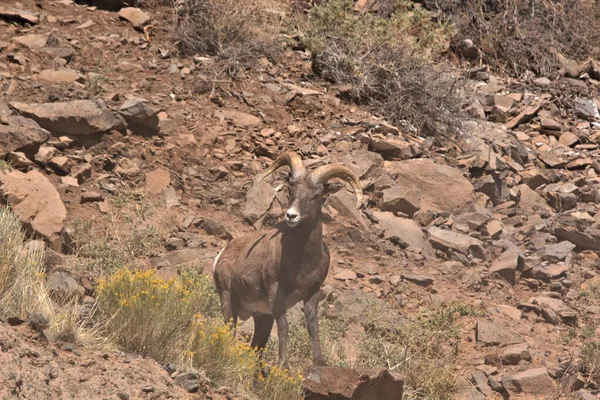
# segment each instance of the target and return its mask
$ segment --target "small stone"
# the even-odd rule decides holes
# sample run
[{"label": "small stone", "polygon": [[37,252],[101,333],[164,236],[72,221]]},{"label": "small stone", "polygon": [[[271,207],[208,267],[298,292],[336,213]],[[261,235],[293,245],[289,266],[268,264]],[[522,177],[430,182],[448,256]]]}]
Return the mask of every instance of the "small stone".
[{"label": "small stone", "polygon": [[543,260],[551,262],[555,262],[564,261],[567,256],[576,248],[576,245],[570,242],[565,240],[555,244],[548,245],[544,248],[544,252],[542,256]]},{"label": "small stone", "polygon": [[556,384],[549,375],[547,369],[542,367],[543,368],[535,368],[513,374],[505,375],[502,379],[502,383],[504,387],[509,393],[514,394],[522,393],[532,395],[550,395],[556,393]]},{"label": "small stone", "polygon": [[495,260],[489,270],[490,274],[497,274],[512,285],[516,284],[516,271],[522,271],[524,267],[524,259],[519,249],[515,247],[507,250]]},{"label": "small stone", "polygon": [[518,343],[520,344],[511,345],[506,347],[502,349],[502,362],[506,365],[518,365],[520,361],[525,361],[530,362],[532,359],[530,352],[529,352],[527,343]]},{"label": "small stone", "polygon": [[349,280],[355,280],[357,277],[356,273],[348,269],[340,268],[338,268],[338,271],[334,277],[335,279],[344,281]]},{"label": "small stone", "polygon": [[104,201],[104,197],[101,193],[92,191],[87,191],[89,192],[84,192],[81,196],[81,203],[94,202]]},{"label": "small stone", "polygon": [[418,285],[424,287],[432,285],[434,281],[433,278],[419,275],[407,274],[402,274],[401,277],[405,280]]},{"label": "small stone", "polygon": [[484,320],[478,320],[476,327],[476,338],[477,344],[485,347],[490,346],[504,346],[514,344],[523,343],[524,339],[517,333],[502,325]]},{"label": "small stone", "polygon": [[150,16],[145,12],[137,8],[133,7],[123,7],[119,12],[119,17],[132,23],[135,28],[139,29],[141,28],[150,21]]}]

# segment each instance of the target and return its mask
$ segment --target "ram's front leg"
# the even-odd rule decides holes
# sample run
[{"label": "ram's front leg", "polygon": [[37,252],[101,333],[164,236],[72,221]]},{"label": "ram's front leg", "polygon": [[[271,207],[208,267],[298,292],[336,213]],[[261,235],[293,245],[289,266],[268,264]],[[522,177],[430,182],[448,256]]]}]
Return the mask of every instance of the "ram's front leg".
[{"label": "ram's front leg", "polygon": [[285,369],[289,369],[289,363],[287,359],[287,345],[289,332],[289,328],[286,313],[286,302],[284,290],[280,285],[274,285],[276,286],[271,292],[269,298],[272,312],[277,324],[278,337],[279,341],[279,365]]},{"label": "ram's front leg", "polygon": [[319,290],[317,290],[307,298],[304,303],[304,310],[308,331],[312,346],[313,358],[313,365],[320,366],[325,366],[326,364],[323,358],[320,344],[318,326],[318,312],[319,294]]}]

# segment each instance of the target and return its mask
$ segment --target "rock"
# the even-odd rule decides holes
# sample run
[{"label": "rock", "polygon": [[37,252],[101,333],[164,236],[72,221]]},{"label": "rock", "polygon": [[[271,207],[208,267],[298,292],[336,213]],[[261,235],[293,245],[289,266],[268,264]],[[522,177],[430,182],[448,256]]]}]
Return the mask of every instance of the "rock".
[{"label": "rock", "polygon": [[82,298],[85,294],[85,289],[77,283],[77,281],[65,272],[59,271],[53,271],[48,274],[46,285],[47,289],[51,296],[57,300],[64,302],[73,298]]},{"label": "rock", "polygon": [[81,194],[81,203],[94,202],[99,202],[104,200],[104,197],[102,193],[92,191],[88,191]]},{"label": "rock", "polygon": [[27,170],[31,166],[33,166],[33,164],[27,157],[24,153],[20,152],[11,152],[6,155],[6,161],[10,162],[11,166],[17,169],[22,170]]},{"label": "rock", "polygon": [[258,117],[242,112],[231,110],[221,110],[215,112],[215,116],[216,116],[225,120],[232,123],[232,124],[244,127],[254,127],[260,125],[261,121]]},{"label": "rock", "polygon": [[77,71],[70,69],[65,69],[55,70],[45,69],[47,70],[42,70],[38,76],[39,79],[45,81],[52,83],[71,83],[82,79],[82,77]]},{"label": "rock", "polygon": [[453,212],[472,200],[474,193],[473,185],[458,170],[448,166],[437,164],[432,159],[413,159],[402,161],[385,161],[384,167],[396,182],[397,186],[407,191],[421,192],[421,211],[434,210],[445,212]]},{"label": "rock", "polygon": [[541,107],[542,106],[538,104],[533,104],[535,105],[528,106],[516,116],[505,124],[510,129],[514,129],[521,124],[529,122],[537,114]]},{"label": "rock", "polygon": [[57,150],[55,147],[49,146],[41,146],[38,150],[34,157],[34,160],[43,165],[47,165],[50,160],[56,154]]},{"label": "rock", "polygon": [[519,208],[531,212],[536,212],[542,209],[549,209],[548,205],[543,197],[542,197],[528,186],[526,185],[518,185],[513,188],[519,193]]},{"label": "rock", "polygon": [[575,311],[568,306],[560,299],[542,296],[536,296],[529,299],[528,303],[539,306],[543,312],[544,308],[546,308],[553,311],[555,313],[561,318],[561,320],[567,324],[572,324],[577,320],[577,315]]},{"label": "rock", "polygon": [[580,117],[585,119],[592,120],[600,118],[600,114],[598,108],[596,104],[593,100],[585,98],[577,97],[573,102],[573,106],[575,114]]},{"label": "rock", "polygon": [[356,199],[353,193],[346,190],[341,190],[330,196],[329,196],[325,204],[330,205],[342,216],[354,222],[358,223],[360,227],[364,229],[365,231],[369,229],[361,212],[356,206]]},{"label": "rock", "polygon": [[120,18],[131,22],[134,28],[140,29],[141,28],[150,21],[150,17],[147,13],[143,11],[138,8],[132,7],[125,7],[120,10],[118,14]]},{"label": "rock", "polygon": [[176,376],[174,380],[175,384],[180,386],[184,388],[187,392],[191,393],[195,393],[199,391],[200,387],[200,377],[198,373],[194,372],[186,372],[188,373],[183,373]]},{"label": "rock", "polygon": [[471,39],[462,39],[457,45],[457,52],[461,55],[466,59],[471,60],[475,60],[479,58],[479,49],[474,44]]},{"label": "rock", "polygon": [[261,182],[252,186],[248,192],[246,198],[246,202],[244,212],[244,216],[250,220],[253,223],[260,219],[271,207],[271,205],[279,188],[273,188],[265,181],[261,181]]},{"label": "rock", "polygon": [[588,391],[584,389],[581,389],[576,392],[575,393],[575,399],[578,400],[598,400],[598,397],[592,394]]},{"label": "rock", "polygon": [[169,186],[171,179],[170,172],[160,167],[146,174],[146,190],[151,193],[158,194],[162,192],[165,188]]},{"label": "rock", "polygon": [[123,61],[118,64],[117,69],[120,72],[126,73],[129,72],[144,72],[144,68],[141,64],[137,64],[125,61]]},{"label": "rock", "polygon": [[558,141],[560,145],[567,147],[571,147],[573,146],[580,141],[579,137],[575,134],[571,132],[565,132],[560,136],[559,141]]},{"label": "rock", "polygon": [[0,157],[5,157],[8,153],[24,149],[32,149],[47,141],[50,136],[50,132],[40,127],[35,121],[19,116],[9,116],[5,119],[9,124],[0,124]]},{"label": "rock", "polygon": [[497,220],[493,220],[486,224],[484,231],[484,233],[491,237],[491,238],[496,240],[500,238],[500,237],[503,232],[503,226],[501,222]]},{"label": "rock", "polygon": [[522,343],[526,341],[517,333],[502,325],[484,320],[478,320],[476,327],[476,340],[477,344],[484,347],[495,346],[504,346]]},{"label": "rock", "polygon": [[533,83],[540,86],[550,86],[551,84],[551,80],[546,77],[541,77],[533,80]]},{"label": "rock", "polygon": [[490,217],[486,214],[477,211],[475,212],[466,212],[459,215],[454,218],[454,222],[460,224],[464,224],[468,226],[472,230],[478,230],[482,228],[488,221]]},{"label": "rock", "polygon": [[420,193],[413,191],[405,191],[397,187],[394,187],[383,190],[382,203],[381,209],[384,211],[389,211],[395,213],[400,212],[411,216],[420,209]]},{"label": "rock", "polygon": [[403,396],[404,378],[383,369],[358,370],[338,367],[312,367],[304,374],[306,378],[303,384],[306,395],[305,400],[401,400]]},{"label": "rock", "polygon": [[560,240],[566,240],[574,244],[582,250],[600,251],[600,229],[590,228],[583,230],[576,227],[568,226],[558,226],[553,234]]},{"label": "rock", "polygon": [[39,50],[46,46],[49,36],[48,34],[27,34],[29,35],[18,36],[13,38],[12,41],[30,49],[35,50]]},{"label": "rock", "polygon": [[522,271],[524,268],[524,258],[519,249],[515,247],[512,247],[507,250],[495,260],[489,270],[490,274],[497,274],[512,285],[516,284],[516,271]]},{"label": "rock", "polygon": [[547,281],[558,278],[563,275],[570,270],[572,270],[570,266],[563,263],[559,263],[544,267],[537,267],[532,270],[532,276],[537,279],[544,280],[542,281]]},{"label": "rock", "polygon": [[132,176],[140,174],[141,171],[138,164],[133,160],[126,158],[121,158],[117,166],[115,167],[114,172],[120,175],[125,176]]},{"label": "rock", "polygon": [[528,349],[528,343],[520,343],[516,344],[507,346],[502,349],[501,358],[504,365],[518,365],[520,361],[525,361],[530,362],[532,359],[531,355]]},{"label": "rock", "polygon": [[425,276],[420,275],[408,274],[403,274],[402,273],[401,278],[405,280],[420,286],[426,287],[432,285],[434,281],[433,278]]},{"label": "rock", "polygon": [[564,261],[567,256],[575,249],[576,245],[566,240],[555,244],[548,245],[544,248],[544,252],[541,258],[546,261],[553,262]]},{"label": "rock", "polygon": [[67,47],[45,47],[41,49],[43,52],[58,58],[62,58],[63,59],[68,63],[70,62],[72,58],[76,53],[75,49]]},{"label": "rock", "polygon": [[533,167],[523,171],[521,173],[522,182],[534,190],[537,188],[550,182],[546,175],[545,175],[537,168]]},{"label": "rock", "polygon": [[431,247],[425,238],[423,232],[419,226],[414,220],[398,217],[389,212],[382,212],[374,211],[373,214],[381,224],[381,226],[384,230],[384,238],[408,247],[409,246],[418,249],[423,249],[424,253],[428,254],[432,253]]},{"label": "rock", "polygon": [[553,153],[549,152],[539,152],[538,157],[547,167],[552,168],[564,168],[566,164],[566,161],[555,156]]},{"label": "rock", "polygon": [[558,132],[562,130],[562,125],[557,121],[553,118],[546,116],[540,118],[540,124],[542,129],[548,131],[556,131]]},{"label": "rock", "polygon": [[58,136],[67,135],[90,135],[105,132],[114,129],[122,129],[126,127],[125,121],[119,116],[111,112],[101,100],[94,101],[90,100],[74,100],[76,101],[38,104],[30,104],[14,102],[11,105],[21,114],[36,121],[41,127],[49,131],[54,135]]},{"label": "rock", "polygon": [[71,176],[75,177],[80,185],[81,184],[82,184],[88,180],[92,177],[93,169],[92,165],[87,163],[80,165],[73,168],[72,168],[71,172]]},{"label": "rock", "polygon": [[505,375],[502,379],[502,384],[509,394],[516,394],[521,393],[531,395],[536,395],[540,396],[545,395],[555,395],[557,387],[555,383],[549,375],[546,368],[542,367],[543,368],[535,368],[509,375]]},{"label": "rock", "polygon": [[483,243],[479,240],[467,235],[448,230],[444,230],[435,226],[433,226],[428,229],[429,239],[433,246],[435,248],[443,250],[452,250],[457,251],[465,255],[471,255],[476,258],[482,259],[484,258]]},{"label": "rock", "polygon": [[506,305],[496,305],[496,307],[497,311],[507,316],[516,321],[520,321],[522,314],[522,312],[518,309],[514,307]]},{"label": "rock", "polygon": [[24,10],[11,7],[6,7],[2,6],[4,7],[0,7],[0,17],[7,20],[11,20],[23,23],[39,24],[39,14],[32,12],[28,10]]},{"label": "rock", "polygon": [[157,112],[149,107],[142,101],[138,99],[128,99],[119,109],[119,113],[125,120],[129,124],[129,128],[134,132],[140,134],[156,134],[159,130],[159,118]]},{"label": "rock", "polygon": [[337,271],[333,278],[335,279],[343,281],[350,280],[354,280],[357,278],[357,274],[353,271],[348,269],[342,268],[336,268]]},{"label": "rock", "polygon": [[485,373],[478,370],[472,371],[472,380],[479,391],[483,394],[485,399],[486,398],[494,393],[493,392],[488,383],[488,379]]},{"label": "rock", "polygon": [[55,249],[59,249],[63,230],[63,224],[66,217],[66,209],[54,185],[40,172],[33,170],[26,173],[14,170],[9,173],[0,173],[0,193],[7,205],[11,207],[26,228],[41,236]]},{"label": "rock", "polygon": [[180,205],[180,196],[172,186],[168,186],[170,187],[165,188],[162,193],[165,200],[165,205],[168,211],[170,208]]},{"label": "rock", "polygon": [[482,193],[488,196],[494,205],[506,202],[510,197],[510,193],[505,179],[499,179],[498,176],[495,180],[493,175],[485,175],[481,177],[474,180],[474,190],[479,193]]},{"label": "rock", "polygon": [[48,163],[48,165],[51,167],[59,174],[68,174],[73,166],[73,161],[69,158],[64,156],[52,157]]},{"label": "rock", "polygon": [[200,225],[208,234],[218,237],[224,240],[230,240],[234,237],[227,230],[222,223],[213,219],[205,217],[201,222]]},{"label": "rock", "polygon": [[411,143],[398,139],[386,137],[380,134],[375,134],[371,136],[369,144],[369,149],[374,152],[381,154],[384,159],[399,159],[403,160],[415,157],[418,153]]}]

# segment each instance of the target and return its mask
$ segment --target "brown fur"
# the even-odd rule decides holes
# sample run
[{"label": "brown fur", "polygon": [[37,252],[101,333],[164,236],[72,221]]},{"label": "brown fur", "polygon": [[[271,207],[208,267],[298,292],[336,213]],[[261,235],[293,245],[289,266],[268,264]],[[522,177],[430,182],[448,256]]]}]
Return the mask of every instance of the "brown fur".
[{"label": "brown fur", "polygon": [[283,222],[268,231],[257,233],[230,241],[215,264],[214,277],[216,288],[219,293],[224,315],[227,320],[233,319],[234,327],[239,317],[244,320],[252,316],[255,323],[255,330],[251,344],[261,352],[268,340],[274,321],[277,321],[279,341],[279,364],[288,367],[286,352],[288,332],[288,324],[285,311],[300,301],[304,301],[304,310],[313,350],[313,361],[315,365],[324,365],[318,335],[317,309],[319,300],[319,290],[328,273],[330,262],[329,250],[323,240],[321,209],[325,196],[329,191],[329,185],[311,183],[308,173],[289,183],[290,197],[288,212],[293,209],[300,213],[300,221],[294,228]]}]

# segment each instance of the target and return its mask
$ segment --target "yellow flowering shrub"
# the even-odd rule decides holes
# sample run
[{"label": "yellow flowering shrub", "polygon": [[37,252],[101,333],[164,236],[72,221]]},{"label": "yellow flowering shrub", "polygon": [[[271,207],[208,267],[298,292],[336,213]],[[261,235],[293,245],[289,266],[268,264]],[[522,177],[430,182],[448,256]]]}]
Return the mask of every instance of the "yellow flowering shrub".
[{"label": "yellow flowering shrub", "polygon": [[263,377],[261,371],[268,369],[250,346],[234,337],[231,324],[225,323],[220,312],[218,297],[210,276],[186,273],[171,280],[164,280],[157,277],[154,271],[135,271],[123,269],[100,281],[97,287],[98,306],[104,317],[104,329],[111,339],[125,350],[153,358],[162,363],[179,361],[181,368],[195,368],[203,371],[215,386],[228,386],[253,399],[273,400],[278,399],[294,400],[302,398],[302,380],[300,375],[274,367]]},{"label": "yellow flowering shrub", "polygon": [[178,349],[189,330],[189,326],[195,314],[216,315],[219,309],[218,298],[210,277],[202,274],[185,273],[171,280],[164,280],[157,277],[154,270],[142,271],[123,269],[98,283],[97,292],[99,308],[105,317],[105,328],[114,341],[127,350],[150,357],[162,362],[172,359],[178,354]]}]

